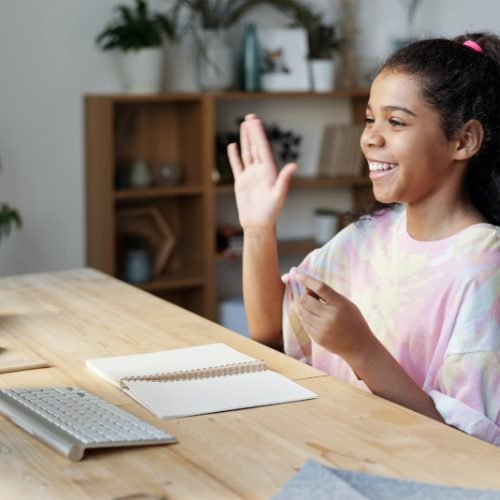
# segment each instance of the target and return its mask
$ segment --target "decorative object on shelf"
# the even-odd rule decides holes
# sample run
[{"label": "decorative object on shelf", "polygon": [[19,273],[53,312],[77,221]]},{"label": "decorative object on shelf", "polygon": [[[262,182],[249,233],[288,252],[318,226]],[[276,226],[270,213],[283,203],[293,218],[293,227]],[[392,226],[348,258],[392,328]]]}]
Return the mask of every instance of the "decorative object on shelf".
[{"label": "decorative object on shelf", "polygon": [[257,92],[261,90],[261,59],[260,48],[255,24],[250,23],[245,26],[242,63],[243,70],[242,83],[243,90],[249,92]]},{"label": "decorative object on shelf", "polygon": [[341,42],[336,33],[336,29],[334,25],[324,25],[319,21],[307,27],[308,31],[309,49],[308,57],[311,74],[311,82],[312,90],[316,92],[329,92],[334,90],[336,77],[335,72],[336,62],[335,57],[340,49]]},{"label": "decorative object on shelf", "polygon": [[261,81],[263,91],[308,91],[310,87],[307,63],[307,39],[306,32],[301,28],[258,28],[258,35],[261,51],[262,61],[261,66],[262,70]]},{"label": "decorative object on shelf", "polygon": [[153,176],[155,185],[162,186],[173,186],[181,184],[184,180],[184,169],[182,164],[178,161],[169,160],[167,161],[163,161],[158,163],[153,166]]},{"label": "decorative object on shelf", "polygon": [[178,8],[174,7],[170,13],[166,14],[155,13],[150,11],[146,0],[134,0],[136,6],[118,5],[116,9],[120,16],[111,21],[96,37],[96,43],[104,51],[118,49],[118,68],[124,83],[124,91],[131,93],[151,93],[158,92],[161,86],[162,54],[162,45],[165,39],[173,41],[178,38],[177,25]]},{"label": "decorative object on shelf", "polygon": [[118,215],[118,233],[125,241],[129,238],[141,238],[148,242],[152,258],[152,276],[156,278],[164,272],[165,268],[177,242],[177,239],[174,232],[158,208],[150,206],[144,207],[119,210]]},{"label": "decorative object on shelf", "polygon": [[316,11],[308,5],[296,0],[274,0],[278,3],[281,3],[285,14],[292,18],[294,25],[301,27],[306,31],[308,48],[307,55],[309,62],[310,80],[309,84],[311,89],[316,92],[325,92],[332,91],[335,86],[335,57],[340,51],[342,41],[338,35],[336,26],[332,23],[328,24],[324,22],[324,14]]},{"label": "decorative object on shelf", "polygon": [[279,125],[275,123],[273,123],[265,127],[266,133],[274,153],[275,159],[278,165],[282,165],[291,162],[299,161],[300,153],[300,148],[303,138],[292,130],[282,130]]},{"label": "decorative object on shelf", "polygon": [[134,161],[130,167],[129,177],[128,182],[129,186],[133,188],[145,188],[150,187],[153,181],[153,177],[149,166],[146,161],[139,159]]},{"label": "decorative object on shelf", "polygon": [[359,144],[360,138],[363,128],[363,124],[327,124],[323,129],[323,133],[317,171],[318,176],[339,177],[356,177],[362,175],[364,167],[366,163]]},{"label": "decorative object on shelf", "polygon": [[[300,150],[302,143],[302,137],[291,129],[283,130],[278,124],[274,122],[268,125],[264,124],[266,134],[271,145],[276,162],[279,166],[296,161],[300,158]],[[216,134],[215,143],[215,165],[216,169],[213,173],[212,178],[213,182],[217,184],[231,184],[234,180],[232,172],[227,155],[227,146],[232,143],[239,144],[240,137],[238,131],[232,132],[220,132]],[[237,118],[236,123],[238,129],[244,118]]]},{"label": "decorative object on shelf", "polygon": [[339,214],[333,210],[324,208],[317,208],[314,213],[314,240],[319,244],[325,244],[337,233],[339,225]]},{"label": "decorative object on shelf", "polygon": [[217,91],[228,90],[234,87],[235,75],[234,55],[232,46],[228,43],[227,36],[227,31],[223,29],[210,29],[204,28],[200,34],[200,42],[203,49],[198,51],[197,72],[198,83],[201,90],[206,91]]},{"label": "decorative object on shelf", "polygon": [[[9,205],[1,202],[0,207],[0,241],[4,238],[9,235],[11,231],[14,226],[18,228],[22,227],[22,219],[17,209],[13,208]],[[0,159],[0,170],[2,170],[2,163]]]},{"label": "decorative object on shelf", "polygon": [[124,279],[128,282],[135,284],[140,284],[150,281],[152,277],[152,263],[151,252],[149,248],[149,241],[143,237],[129,236],[124,239],[125,256],[124,263]]}]

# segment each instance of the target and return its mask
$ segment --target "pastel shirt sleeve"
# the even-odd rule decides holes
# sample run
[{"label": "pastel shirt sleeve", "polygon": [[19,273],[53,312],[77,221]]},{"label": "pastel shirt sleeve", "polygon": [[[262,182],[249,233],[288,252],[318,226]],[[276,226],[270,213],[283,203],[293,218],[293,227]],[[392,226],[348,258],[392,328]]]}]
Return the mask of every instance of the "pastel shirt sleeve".
[{"label": "pastel shirt sleeve", "polygon": [[442,370],[441,375],[443,382],[441,390],[434,390],[429,393],[435,404],[436,408],[447,424],[500,447],[500,377],[499,373],[500,359],[500,354],[493,352],[482,352],[459,355],[453,355],[448,358]]},{"label": "pastel shirt sleeve", "polygon": [[467,286],[462,303],[448,347],[445,359],[438,373],[435,388],[428,392],[439,412],[447,424],[500,447],[500,269],[497,268],[486,277],[482,275]]}]

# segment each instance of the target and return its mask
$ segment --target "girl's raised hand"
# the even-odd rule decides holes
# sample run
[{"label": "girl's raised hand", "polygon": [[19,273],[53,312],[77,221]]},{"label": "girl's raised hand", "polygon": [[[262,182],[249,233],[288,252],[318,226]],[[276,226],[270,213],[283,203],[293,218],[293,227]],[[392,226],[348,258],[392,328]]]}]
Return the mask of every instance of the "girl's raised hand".
[{"label": "girl's raised hand", "polygon": [[300,299],[298,303],[298,313],[303,327],[309,336],[318,344],[327,350],[344,358],[352,366],[351,361],[370,352],[370,348],[376,340],[366,321],[357,306],[348,299],[320,281],[306,275],[297,275],[297,280],[305,287],[306,292]]},{"label": "girl's raised hand", "polygon": [[237,144],[229,144],[228,149],[228,155],[235,181],[235,192],[240,222],[243,229],[255,229],[268,228],[275,225],[285,201],[291,179],[298,166],[294,163],[286,164],[278,174],[271,148],[266,136],[263,124],[254,113],[246,116],[240,127],[241,157]]}]

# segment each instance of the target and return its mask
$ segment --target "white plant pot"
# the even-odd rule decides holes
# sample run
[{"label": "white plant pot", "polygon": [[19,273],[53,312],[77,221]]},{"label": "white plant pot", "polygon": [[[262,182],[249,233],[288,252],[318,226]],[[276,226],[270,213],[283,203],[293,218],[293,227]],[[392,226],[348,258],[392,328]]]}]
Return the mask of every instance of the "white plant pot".
[{"label": "white plant pot", "polygon": [[333,59],[318,60],[310,60],[309,63],[311,79],[311,87],[314,92],[329,92],[335,89],[335,64]]},{"label": "white plant pot", "polygon": [[205,91],[215,91],[228,90],[234,86],[235,74],[235,65],[233,48],[227,42],[227,34],[225,30],[209,30],[207,29],[202,31],[200,36],[203,47],[198,47],[198,55],[197,74],[199,87]]},{"label": "white plant pot", "polygon": [[149,48],[136,51],[130,51],[119,53],[119,68],[125,92],[130,93],[155,93],[161,91],[162,57],[162,50],[159,46],[158,48]]}]

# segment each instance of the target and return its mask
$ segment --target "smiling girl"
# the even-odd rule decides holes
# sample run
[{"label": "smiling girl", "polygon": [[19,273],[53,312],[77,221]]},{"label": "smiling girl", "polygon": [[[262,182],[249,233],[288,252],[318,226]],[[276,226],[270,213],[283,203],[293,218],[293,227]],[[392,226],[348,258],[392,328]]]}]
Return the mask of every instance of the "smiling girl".
[{"label": "smiling girl", "polygon": [[261,121],[254,115],[248,115],[241,127],[241,157],[236,144],[229,145],[228,152],[235,179],[235,191],[240,221],[244,232],[243,289],[251,338],[280,349],[336,377],[492,443],[500,446],[500,40],[491,34],[472,34],[451,40],[437,39],[420,41],[398,51],[385,64],[372,84],[361,145],[369,166],[377,208],[346,228],[280,280],[275,228],[296,164],[287,164],[278,174]]}]

